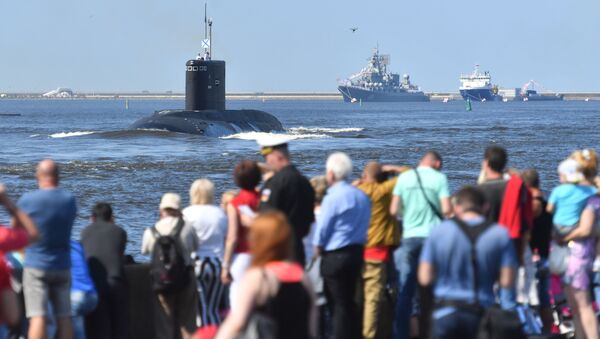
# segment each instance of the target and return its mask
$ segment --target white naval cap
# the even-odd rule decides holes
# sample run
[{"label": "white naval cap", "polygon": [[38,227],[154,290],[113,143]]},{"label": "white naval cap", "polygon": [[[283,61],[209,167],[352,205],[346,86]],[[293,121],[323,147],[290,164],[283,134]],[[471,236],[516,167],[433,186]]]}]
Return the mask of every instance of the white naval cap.
[{"label": "white naval cap", "polygon": [[288,143],[294,139],[288,135],[278,134],[267,134],[260,137],[256,140],[261,149],[260,153],[264,156],[270,153],[275,149],[287,146]]}]

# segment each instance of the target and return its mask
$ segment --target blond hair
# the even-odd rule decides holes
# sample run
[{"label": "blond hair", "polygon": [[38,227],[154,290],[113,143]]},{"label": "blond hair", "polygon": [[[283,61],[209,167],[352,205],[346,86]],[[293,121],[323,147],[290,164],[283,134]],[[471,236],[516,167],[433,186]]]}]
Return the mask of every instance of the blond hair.
[{"label": "blond hair", "polygon": [[194,181],[190,188],[190,205],[197,205],[214,204],[214,184],[210,180],[206,179],[199,179]]},{"label": "blond hair", "polygon": [[321,203],[325,195],[327,188],[327,182],[325,176],[317,176],[310,179],[310,183],[315,193],[315,201],[318,205],[319,204]]},{"label": "blond hair", "polygon": [[588,180],[593,181],[596,176],[598,172],[598,156],[594,149],[584,149],[582,150],[577,150],[571,154],[571,158],[575,160],[579,165],[580,170],[584,177]]}]

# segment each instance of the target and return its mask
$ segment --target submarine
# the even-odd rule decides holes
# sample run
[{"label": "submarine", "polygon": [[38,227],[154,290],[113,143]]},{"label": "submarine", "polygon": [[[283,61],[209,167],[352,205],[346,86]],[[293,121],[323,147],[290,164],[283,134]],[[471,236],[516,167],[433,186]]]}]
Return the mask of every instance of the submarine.
[{"label": "submarine", "polygon": [[[186,62],[186,72],[185,109],[156,111],[153,115],[139,119],[129,127],[133,129],[156,129],[182,133],[202,135],[212,137],[219,137],[244,132],[284,132],[283,126],[280,121],[272,115],[264,111],[247,109],[237,110],[226,110],[225,95],[225,75],[226,65],[224,60],[211,60],[210,41],[206,39],[202,42],[205,47],[205,52],[203,56],[199,54],[197,58]],[[212,32],[212,20],[208,21]]]}]

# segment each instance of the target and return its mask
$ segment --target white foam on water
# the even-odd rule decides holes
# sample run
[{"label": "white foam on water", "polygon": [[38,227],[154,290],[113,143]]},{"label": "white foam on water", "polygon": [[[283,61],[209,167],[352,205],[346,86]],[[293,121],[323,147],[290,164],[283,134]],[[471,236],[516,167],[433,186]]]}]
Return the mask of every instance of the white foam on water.
[{"label": "white foam on water", "polygon": [[244,132],[242,133],[238,133],[226,136],[220,137],[222,139],[230,139],[247,140],[251,140],[255,141],[260,138],[264,138],[265,136],[282,135],[289,137],[291,139],[314,139],[329,138],[330,136],[323,134],[317,134],[313,133],[309,134],[296,134],[278,133],[256,132]]},{"label": "white foam on water", "polygon": [[50,133],[49,137],[54,138],[60,138],[75,137],[88,135],[96,133],[97,132],[91,131],[77,131],[73,132],[63,132],[51,134]]},{"label": "white foam on water", "polygon": [[288,128],[288,133],[295,134],[318,133],[338,134],[341,133],[360,132],[364,130],[365,128],[354,127],[338,128],[313,127],[307,127],[302,126],[298,127]]}]

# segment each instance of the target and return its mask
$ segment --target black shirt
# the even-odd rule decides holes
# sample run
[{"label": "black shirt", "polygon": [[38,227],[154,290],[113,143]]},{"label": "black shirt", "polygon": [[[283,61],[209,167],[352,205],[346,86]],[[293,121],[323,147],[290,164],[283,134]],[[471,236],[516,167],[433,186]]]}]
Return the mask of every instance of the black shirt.
[{"label": "black shirt", "polygon": [[486,214],[487,220],[498,222],[502,207],[502,203],[504,196],[507,181],[503,180],[491,180],[483,183],[478,186],[484,194],[487,202],[489,205],[489,209]]},{"label": "black shirt", "polygon": [[111,223],[103,222],[95,222],[84,229],[81,235],[81,242],[84,249],[87,262],[92,279],[98,289],[103,289],[118,283],[125,282],[124,267],[124,255],[127,238],[126,232],[120,227]]},{"label": "black shirt", "polygon": [[540,256],[544,258],[548,258],[549,254],[550,240],[551,242],[553,224],[552,219],[552,215],[546,211],[547,201],[542,197],[537,197],[533,199],[539,200],[542,206],[542,211],[540,215],[534,218],[533,223],[533,227],[531,235],[530,244],[531,249],[535,251],[536,249]]},{"label": "black shirt", "polygon": [[[286,215],[293,229],[296,247],[299,247],[303,238],[308,234],[311,225],[315,219],[314,214],[315,193],[307,178],[302,175],[293,165],[288,165],[279,171],[269,180],[265,184],[261,193],[261,210],[275,209],[280,211]],[[302,262],[304,257],[303,252],[303,248],[296,248],[296,253],[302,255],[296,259]]]}]

